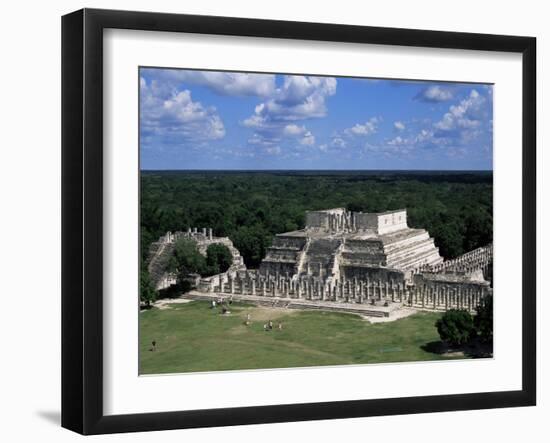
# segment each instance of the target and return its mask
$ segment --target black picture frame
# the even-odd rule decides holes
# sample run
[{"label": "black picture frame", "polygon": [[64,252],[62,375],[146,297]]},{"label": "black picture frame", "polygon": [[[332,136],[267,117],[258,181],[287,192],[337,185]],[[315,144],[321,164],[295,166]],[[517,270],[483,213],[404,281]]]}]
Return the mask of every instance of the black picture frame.
[{"label": "black picture frame", "polygon": [[[526,406],[536,405],[536,38],[525,37],[417,30],[207,16],[83,9],[64,16],[62,20],[62,426],[83,434],[96,434],[311,420]],[[103,230],[103,146],[103,31],[108,28],[324,41],[507,52],[521,54],[523,71],[522,124],[523,223],[522,242],[522,390],[513,391],[327,402],[164,412],[106,416],[103,412],[103,304],[102,300]]]}]

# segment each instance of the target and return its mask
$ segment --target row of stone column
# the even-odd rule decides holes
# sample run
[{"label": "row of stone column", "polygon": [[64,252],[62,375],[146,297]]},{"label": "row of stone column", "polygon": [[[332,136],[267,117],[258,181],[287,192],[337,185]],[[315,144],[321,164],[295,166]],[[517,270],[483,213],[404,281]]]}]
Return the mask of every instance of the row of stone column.
[{"label": "row of stone column", "polygon": [[[213,238],[213,229],[211,228],[202,228],[202,235],[206,238],[210,240],[214,239]],[[189,227],[187,230],[187,235],[191,237],[195,235],[199,234],[198,228],[194,227],[193,229]]]},{"label": "row of stone column", "polygon": [[433,272],[453,271],[466,272],[472,272],[479,269],[484,269],[492,262],[493,254],[492,244],[488,246],[479,248],[454,259],[445,261],[437,265],[430,266],[429,269]]},{"label": "row of stone column", "polygon": [[429,285],[416,286],[411,290],[407,300],[407,304],[418,307],[436,309],[466,309],[469,311],[474,311],[476,307],[480,304],[489,291],[489,287],[480,285],[472,286],[465,286],[461,285],[451,286],[440,284],[442,285],[428,286]]},{"label": "row of stone column", "polygon": [[319,279],[311,278],[294,279],[279,275],[264,276],[247,273],[243,276],[228,276],[226,280],[220,279],[218,286],[211,288],[220,293],[303,299],[365,303],[377,301],[387,301],[403,303],[413,306],[430,309],[466,309],[473,312],[490,290],[487,286],[479,285],[448,285],[442,284],[414,286],[407,287],[404,283],[391,281],[382,282],[381,280],[372,281],[355,279],[330,282],[323,282]]},{"label": "row of stone column", "polygon": [[338,280],[331,282],[325,282],[317,278],[309,277],[298,279],[293,279],[285,276],[277,275],[266,276],[245,274],[244,276],[228,277],[226,281],[221,281],[215,289],[219,292],[234,294],[242,294],[266,296],[274,296],[337,301],[338,300],[352,301],[361,303],[373,300],[385,300],[395,302],[400,302],[406,299],[406,288],[404,284],[400,283],[364,280]]},{"label": "row of stone column", "polygon": [[334,231],[353,231],[357,229],[356,222],[356,218],[354,213],[350,212],[345,212],[341,214],[328,214],[328,226],[329,230]]}]

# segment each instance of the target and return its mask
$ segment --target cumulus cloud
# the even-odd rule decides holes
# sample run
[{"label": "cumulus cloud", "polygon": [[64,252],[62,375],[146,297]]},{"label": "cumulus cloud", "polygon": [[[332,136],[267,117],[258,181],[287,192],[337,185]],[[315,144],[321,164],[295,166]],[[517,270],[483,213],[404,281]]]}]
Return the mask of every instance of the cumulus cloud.
[{"label": "cumulus cloud", "polygon": [[339,149],[345,148],[347,147],[347,143],[342,137],[336,136],[332,138],[331,142],[331,146],[336,148]]},{"label": "cumulus cloud", "polygon": [[244,121],[245,126],[260,128],[265,127],[269,128],[277,124],[314,118],[325,117],[327,110],[325,101],[328,96],[334,95],[336,91],[337,81],[333,78],[298,76],[285,76],[283,85],[275,90],[271,98],[255,107],[254,114]]},{"label": "cumulus cloud", "polygon": [[423,89],[416,95],[415,99],[421,101],[433,103],[448,101],[454,98],[451,89],[447,88],[437,85],[433,85]]},{"label": "cumulus cloud", "polygon": [[460,101],[459,105],[454,105],[450,107],[448,112],[444,114],[443,118],[435,124],[436,128],[442,131],[450,131],[458,129],[473,129],[479,127],[484,113],[484,106],[487,100],[475,90],[472,90],[467,98]]},{"label": "cumulus cloud", "polygon": [[217,93],[222,95],[239,96],[252,96],[267,97],[272,95],[275,90],[275,75],[271,74],[256,74],[210,71],[187,70],[173,69],[145,69],[144,72],[151,72],[155,77],[172,86],[176,87],[183,83],[190,85],[199,85],[207,87]]},{"label": "cumulus cloud", "polygon": [[142,136],[147,140],[155,139],[162,144],[182,144],[189,141],[200,142],[222,139],[225,135],[225,127],[217,112],[215,107],[208,107],[197,101],[193,101],[190,90],[170,91],[154,81],[148,82],[142,77],[140,83],[141,100],[140,105],[140,126]]},{"label": "cumulus cloud", "polygon": [[308,130],[300,140],[300,144],[308,146],[311,146],[315,144],[315,138],[311,132],[309,131]]},{"label": "cumulus cloud", "polygon": [[[414,131],[408,130],[405,136],[404,125],[399,135],[389,138],[378,144],[368,144],[365,149],[371,152],[384,153],[390,155],[396,155],[400,154],[407,155],[419,150],[443,149],[450,158],[458,158],[465,155],[477,143],[484,140],[484,136],[491,133],[492,122],[490,101],[474,89],[469,92],[467,97],[461,100],[456,104],[450,106],[440,119],[433,124],[421,121],[422,126]],[[395,121],[394,127],[398,129]]]},{"label": "cumulus cloud", "polygon": [[363,124],[356,124],[353,126],[344,130],[344,134],[348,135],[365,136],[373,134],[377,132],[378,126],[380,119],[377,117],[373,117]]},{"label": "cumulus cloud", "polygon": [[400,121],[395,121],[394,124],[394,128],[399,131],[401,131],[405,130],[406,127],[404,123]]},{"label": "cumulus cloud", "polygon": [[299,126],[295,124],[290,124],[285,126],[283,131],[285,135],[300,135],[306,132],[306,130],[305,126]]},{"label": "cumulus cloud", "polygon": [[324,117],[327,113],[326,98],[335,94],[337,85],[336,79],[329,77],[314,77],[291,75],[284,76],[282,85],[274,90],[268,98],[255,106],[253,114],[241,122],[243,126],[254,129],[254,140],[262,140],[266,143],[272,143],[278,141],[281,137],[294,138],[299,145],[310,146],[315,145],[315,137],[304,125],[299,123],[307,120]]}]

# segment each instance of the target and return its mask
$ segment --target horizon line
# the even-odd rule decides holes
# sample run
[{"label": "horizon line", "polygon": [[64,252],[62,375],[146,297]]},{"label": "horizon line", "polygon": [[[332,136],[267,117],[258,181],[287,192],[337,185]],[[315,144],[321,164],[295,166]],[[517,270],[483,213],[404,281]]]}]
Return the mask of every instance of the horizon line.
[{"label": "horizon line", "polygon": [[293,172],[317,172],[321,171],[332,172],[399,172],[410,172],[414,171],[423,172],[493,172],[493,169],[239,169],[235,168],[223,169],[167,169],[161,168],[159,169],[140,169],[140,172],[205,172],[203,171],[212,172],[225,172],[229,171],[240,172],[286,172],[284,171]]}]

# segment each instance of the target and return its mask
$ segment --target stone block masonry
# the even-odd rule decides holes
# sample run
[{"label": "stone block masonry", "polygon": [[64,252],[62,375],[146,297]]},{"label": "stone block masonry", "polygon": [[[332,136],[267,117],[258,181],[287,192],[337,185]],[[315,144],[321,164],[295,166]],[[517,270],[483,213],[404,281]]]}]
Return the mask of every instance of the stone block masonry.
[{"label": "stone block masonry", "polygon": [[306,212],[306,227],[301,230],[277,234],[257,270],[247,270],[241,257],[229,238],[213,237],[211,229],[189,228],[186,233],[168,233],[151,246],[149,268],[159,287],[171,281],[169,276],[162,273],[163,258],[173,250],[173,245],[178,238],[185,236],[196,241],[200,252],[205,254],[209,243],[224,243],[233,253],[233,264],[227,272],[200,280],[198,289],[207,296],[230,295],[281,302],[292,301],[294,306],[300,306],[300,300],[320,306],[328,305],[332,309],[338,306],[365,305],[370,309],[359,308],[364,311],[388,308],[389,313],[402,306],[431,310],[466,309],[472,312],[492,291],[490,283],[483,278],[492,261],[492,245],[477,249],[453,260],[446,261],[441,257],[433,239],[425,229],[408,228],[406,209],[376,213],[350,212],[341,207],[327,210]]},{"label": "stone block masonry", "polygon": [[319,302],[368,304],[372,306],[390,306],[396,304],[422,309],[443,310],[454,308],[467,309],[472,312],[492,290],[489,283],[480,276],[479,270],[492,261],[492,247],[481,248],[455,260],[444,261],[428,232],[423,229],[408,228],[406,210],[390,211],[375,214],[350,212],[342,208],[311,212],[306,213],[306,225],[304,229],[276,235],[258,270],[247,270],[219,279],[217,285],[210,285],[211,291],[223,294],[255,295],[276,300],[303,300]]}]

